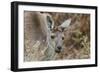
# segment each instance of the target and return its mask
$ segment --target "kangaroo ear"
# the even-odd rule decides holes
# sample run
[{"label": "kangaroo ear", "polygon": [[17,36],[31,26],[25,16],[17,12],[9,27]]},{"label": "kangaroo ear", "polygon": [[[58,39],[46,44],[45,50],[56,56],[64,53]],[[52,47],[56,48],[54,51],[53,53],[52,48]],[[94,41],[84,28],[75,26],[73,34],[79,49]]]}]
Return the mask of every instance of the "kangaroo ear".
[{"label": "kangaroo ear", "polygon": [[50,30],[52,30],[54,27],[54,22],[51,16],[49,15],[47,15],[47,25]]},{"label": "kangaroo ear", "polygon": [[71,18],[66,20],[59,26],[64,29],[69,26],[71,22]]}]

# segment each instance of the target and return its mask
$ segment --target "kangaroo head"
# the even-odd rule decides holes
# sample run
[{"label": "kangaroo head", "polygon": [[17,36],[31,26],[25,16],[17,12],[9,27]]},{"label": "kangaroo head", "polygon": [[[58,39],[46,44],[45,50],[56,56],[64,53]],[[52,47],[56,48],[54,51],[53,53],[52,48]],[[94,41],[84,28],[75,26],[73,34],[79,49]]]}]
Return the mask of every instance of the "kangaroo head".
[{"label": "kangaroo head", "polygon": [[[65,20],[63,23],[55,28],[54,28],[54,21],[52,17],[50,14],[47,14],[47,13],[42,13],[43,16],[45,16],[45,19],[46,19],[46,25],[48,29],[46,30],[49,33],[47,34],[47,42],[50,42],[50,40],[53,40],[55,42],[55,48],[54,49],[56,53],[60,53],[61,51],[63,51],[63,45],[64,44],[63,42],[65,37],[64,35],[64,32],[69,26],[71,22],[71,19],[67,19],[67,20]],[[55,30],[55,32],[52,31]],[[44,27],[44,26],[43,26]],[[56,30],[55,30],[56,29]]]},{"label": "kangaroo head", "polygon": [[55,52],[57,53],[61,53],[59,52],[63,51],[63,46],[64,42],[63,44],[65,38],[64,33],[65,30],[67,29],[71,22],[71,19],[67,19],[69,20],[65,20],[62,24],[57,27],[55,32],[52,34],[51,35],[51,39],[54,39],[55,43]]}]

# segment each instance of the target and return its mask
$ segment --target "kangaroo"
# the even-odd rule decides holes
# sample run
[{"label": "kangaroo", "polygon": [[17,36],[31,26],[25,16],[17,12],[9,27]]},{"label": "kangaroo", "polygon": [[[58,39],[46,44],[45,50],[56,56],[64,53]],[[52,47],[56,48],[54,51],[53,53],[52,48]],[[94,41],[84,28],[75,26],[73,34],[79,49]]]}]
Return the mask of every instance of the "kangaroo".
[{"label": "kangaroo", "polygon": [[[57,26],[57,28],[55,29],[54,26],[54,21],[51,15],[47,13],[37,12],[26,11],[25,14],[24,19],[25,19],[24,21],[25,25],[24,30],[25,28],[25,61],[30,61],[35,60],[33,61],[37,60],[35,61],[39,60],[37,61],[42,60],[51,60],[55,59],[55,53],[61,53],[59,52],[63,51],[63,47],[64,33],[63,33],[69,26],[71,22],[71,19],[65,20],[61,25]],[[55,32],[52,31],[55,30],[56,30]],[[44,45],[47,47],[42,46]],[[32,52],[33,50],[33,54]],[[44,48],[46,49],[43,49]]]}]

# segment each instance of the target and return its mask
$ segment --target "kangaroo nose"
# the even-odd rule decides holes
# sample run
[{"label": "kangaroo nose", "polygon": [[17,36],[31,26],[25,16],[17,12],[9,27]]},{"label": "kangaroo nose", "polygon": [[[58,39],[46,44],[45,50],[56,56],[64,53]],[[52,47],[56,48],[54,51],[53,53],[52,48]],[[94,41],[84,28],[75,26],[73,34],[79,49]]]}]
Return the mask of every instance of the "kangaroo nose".
[{"label": "kangaroo nose", "polygon": [[61,46],[58,46],[56,50],[55,51],[56,53],[60,53],[62,48]]},{"label": "kangaroo nose", "polygon": [[63,48],[60,46],[56,47],[60,50]]}]

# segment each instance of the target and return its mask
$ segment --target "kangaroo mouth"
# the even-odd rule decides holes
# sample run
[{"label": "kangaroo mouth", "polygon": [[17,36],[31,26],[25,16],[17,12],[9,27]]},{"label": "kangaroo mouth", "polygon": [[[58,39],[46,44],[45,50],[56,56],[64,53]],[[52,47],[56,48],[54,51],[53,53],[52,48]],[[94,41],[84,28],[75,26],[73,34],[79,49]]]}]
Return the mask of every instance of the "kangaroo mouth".
[{"label": "kangaroo mouth", "polygon": [[62,51],[60,50],[55,50],[56,53],[60,53]]}]

